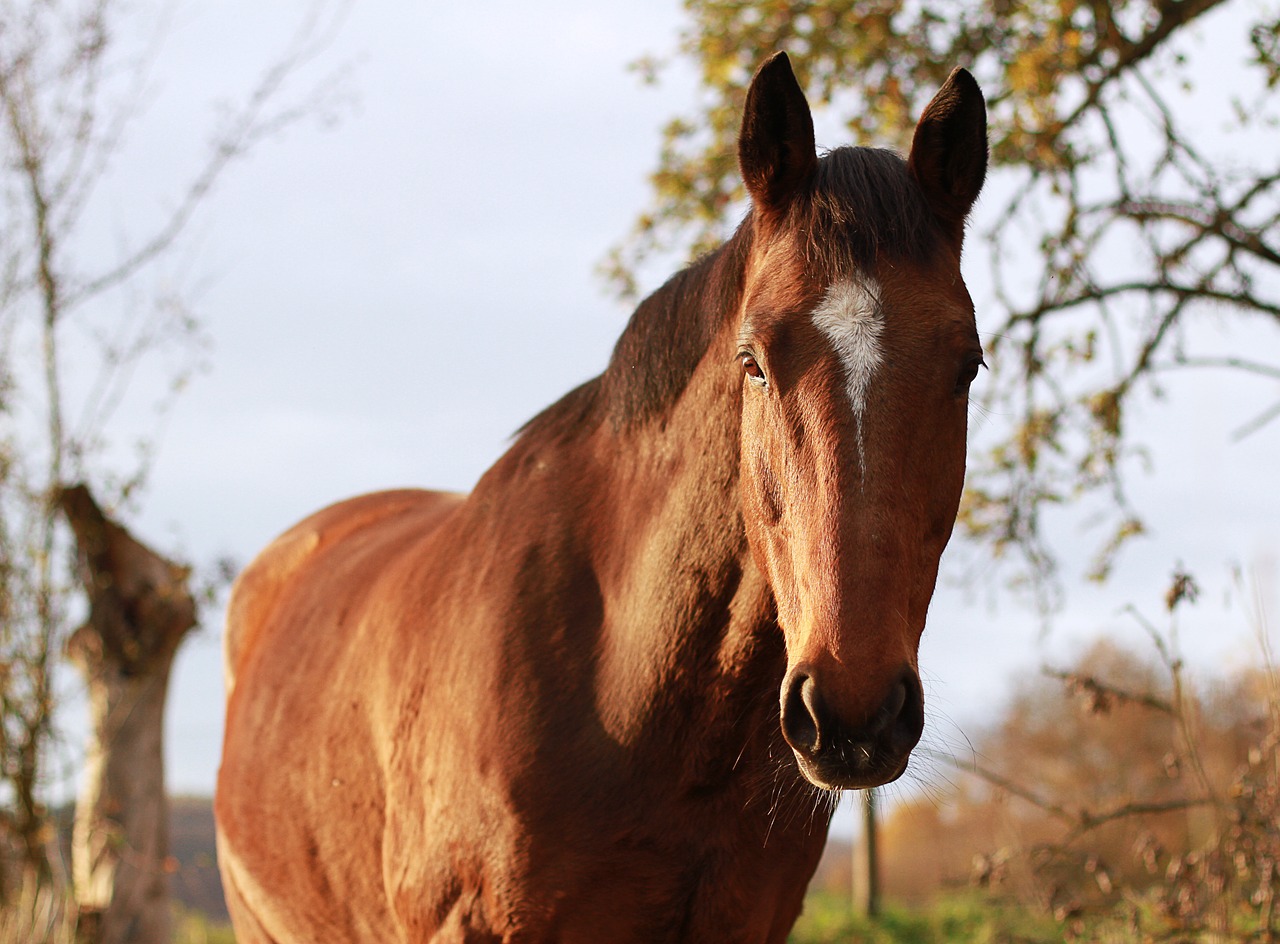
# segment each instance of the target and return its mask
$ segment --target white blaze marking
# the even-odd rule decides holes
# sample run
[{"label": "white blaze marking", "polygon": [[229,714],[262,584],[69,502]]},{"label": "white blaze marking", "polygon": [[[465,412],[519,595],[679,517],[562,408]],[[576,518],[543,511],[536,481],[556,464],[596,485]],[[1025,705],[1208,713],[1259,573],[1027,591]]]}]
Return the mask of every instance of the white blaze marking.
[{"label": "white blaze marking", "polygon": [[865,477],[866,468],[863,423],[867,396],[875,370],[882,361],[880,338],[884,325],[878,284],[871,280],[863,282],[846,279],[830,285],[822,300],[812,314],[813,322],[831,342],[845,369],[846,389],[853,409],[861,474]]}]

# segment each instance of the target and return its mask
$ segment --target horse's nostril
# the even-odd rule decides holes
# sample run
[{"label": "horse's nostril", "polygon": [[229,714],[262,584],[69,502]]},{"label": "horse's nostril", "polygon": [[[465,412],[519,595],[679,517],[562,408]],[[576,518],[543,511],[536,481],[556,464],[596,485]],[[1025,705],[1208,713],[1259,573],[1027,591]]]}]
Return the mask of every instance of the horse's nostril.
[{"label": "horse's nostril", "polygon": [[784,681],[781,711],[781,725],[784,737],[792,748],[806,754],[816,753],[820,748],[820,731],[818,719],[818,696],[815,682],[812,676],[797,666]]},{"label": "horse's nostril", "polygon": [[914,748],[922,735],[924,719],[923,694],[918,678],[914,672],[908,672],[898,684],[885,705],[886,719],[880,735],[891,750],[904,754]]},{"label": "horse's nostril", "polygon": [[918,742],[923,729],[923,697],[918,678],[913,670],[907,668],[889,688],[877,709],[852,721],[834,714],[819,688],[817,674],[809,664],[802,664],[792,668],[785,677],[781,692],[781,727],[784,738],[810,772],[818,770],[819,782],[863,785],[873,778],[900,774],[910,752]]},{"label": "horse's nostril", "polygon": [[871,737],[877,737],[898,721],[905,705],[907,700],[907,684],[901,680],[891,691],[888,697],[873,717],[866,733]]}]

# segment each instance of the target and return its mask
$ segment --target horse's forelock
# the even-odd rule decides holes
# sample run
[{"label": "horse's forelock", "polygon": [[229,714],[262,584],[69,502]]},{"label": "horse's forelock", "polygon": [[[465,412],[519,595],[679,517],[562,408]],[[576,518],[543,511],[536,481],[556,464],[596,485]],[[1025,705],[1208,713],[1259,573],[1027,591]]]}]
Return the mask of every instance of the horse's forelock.
[{"label": "horse's forelock", "polygon": [[894,152],[883,149],[844,147],[827,152],[819,161],[809,189],[795,200],[786,218],[786,226],[795,233],[813,277],[823,282],[835,282],[855,271],[874,272],[878,255],[921,261],[937,252],[945,236],[919,185],[909,175],[906,161]]}]

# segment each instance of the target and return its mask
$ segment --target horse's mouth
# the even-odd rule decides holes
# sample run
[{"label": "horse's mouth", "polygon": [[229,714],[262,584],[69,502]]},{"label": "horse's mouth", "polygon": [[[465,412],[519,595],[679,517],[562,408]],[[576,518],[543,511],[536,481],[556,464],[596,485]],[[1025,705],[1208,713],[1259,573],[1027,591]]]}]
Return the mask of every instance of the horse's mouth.
[{"label": "horse's mouth", "polygon": [[824,790],[844,790],[867,789],[885,785],[898,779],[906,772],[909,762],[909,753],[893,758],[877,757],[875,752],[868,752],[858,745],[851,745],[842,750],[835,750],[815,756],[808,756],[793,750],[801,774],[813,785]]}]

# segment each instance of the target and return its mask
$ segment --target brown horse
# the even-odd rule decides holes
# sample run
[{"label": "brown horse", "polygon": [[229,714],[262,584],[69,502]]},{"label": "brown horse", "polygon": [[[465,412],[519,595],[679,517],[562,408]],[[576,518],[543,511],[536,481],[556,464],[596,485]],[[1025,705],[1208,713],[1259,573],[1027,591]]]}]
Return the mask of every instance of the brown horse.
[{"label": "brown horse", "polygon": [[816,158],[810,109],[783,54],[762,66],[747,94],[738,157],[753,209],[727,244],[676,276],[638,307],[604,372],[534,418],[468,497],[410,490],[362,497],[321,511],[275,541],[238,581],[227,627],[228,715],[216,806],[222,875],[240,943],[340,941],[783,942],[822,850],[835,791],[886,783],[901,775],[924,723],[916,654],[941,555],[955,521],[964,471],[968,388],[983,358],[959,264],[964,222],[985,178],[985,102],[970,75],[957,70],[922,114],[908,161],[881,150],[842,148]]}]

